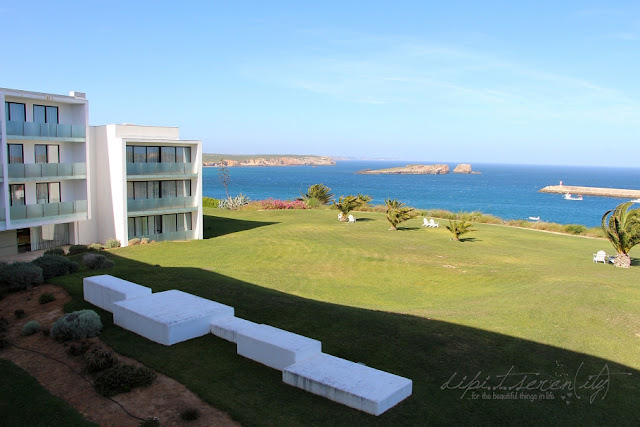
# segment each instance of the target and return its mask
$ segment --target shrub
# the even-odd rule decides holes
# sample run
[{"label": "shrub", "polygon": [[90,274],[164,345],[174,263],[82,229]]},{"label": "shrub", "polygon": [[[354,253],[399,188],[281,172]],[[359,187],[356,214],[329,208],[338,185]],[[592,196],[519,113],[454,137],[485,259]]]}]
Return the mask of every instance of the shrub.
[{"label": "shrub", "polygon": [[84,353],[84,370],[89,373],[98,372],[110,368],[118,363],[116,356],[110,351],[105,350],[98,346],[93,346]]},{"label": "shrub", "polygon": [[102,324],[100,318],[96,312],[92,310],[82,310],[70,313],[62,317],[55,322],[51,329],[51,336],[56,339],[65,341],[70,340],[86,339],[87,338],[97,336],[102,329]]},{"label": "shrub", "polygon": [[53,248],[46,250],[44,253],[44,255],[60,255],[64,256],[65,254],[64,250],[61,248]]},{"label": "shrub", "polygon": [[197,408],[186,408],[182,410],[181,410],[179,414],[181,419],[188,421],[196,420],[200,418],[201,413],[200,412]]},{"label": "shrub", "polygon": [[14,316],[18,319],[24,318],[26,314],[25,313],[24,309],[16,309],[14,312]]},{"label": "shrub", "polygon": [[145,237],[144,237],[140,239],[140,244],[145,245],[143,244],[148,244],[152,241],[149,238]]},{"label": "shrub", "polygon": [[263,200],[259,202],[260,208],[266,210],[292,209],[306,209],[309,207],[307,203],[299,200],[291,201],[284,201],[276,199],[270,198],[269,199]]},{"label": "shrub", "polygon": [[41,267],[31,263],[15,262],[16,263],[8,264],[0,269],[0,287],[13,291],[17,290],[30,289],[35,286],[43,283],[43,271]]},{"label": "shrub", "polygon": [[114,266],[114,262],[103,255],[99,254],[84,254],[83,257],[83,263],[91,270],[107,268],[111,268]]},{"label": "shrub", "polygon": [[568,224],[564,226],[564,230],[568,233],[570,234],[579,235],[585,232],[586,232],[587,228],[585,226],[577,224]]},{"label": "shrub", "polygon": [[113,238],[107,240],[104,246],[106,249],[110,249],[119,247],[121,246],[121,242],[117,239]]},{"label": "shrub", "polygon": [[128,245],[131,246],[139,244],[141,241],[141,239],[137,238],[133,238],[128,241]]},{"label": "shrub", "polygon": [[22,329],[22,334],[26,336],[32,335],[40,331],[41,329],[41,325],[36,321],[30,321],[25,324]]},{"label": "shrub", "polygon": [[75,255],[81,253],[87,252],[91,249],[86,245],[71,245],[68,251],[69,256],[70,255]]},{"label": "shrub", "polygon": [[92,348],[94,344],[89,341],[85,340],[78,344],[76,343],[71,344],[67,349],[67,353],[72,356],[76,356],[83,355]]},{"label": "shrub", "polygon": [[40,295],[38,301],[41,304],[45,304],[54,301],[56,299],[54,295],[50,293],[44,293]]},{"label": "shrub", "polygon": [[75,262],[63,256],[57,255],[44,255],[31,262],[42,269],[43,279],[48,280],[54,277],[60,276],[78,271],[78,264]]},{"label": "shrub", "polygon": [[127,392],[137,387],[149,386],[157,376],[155,372],[148,368],[144,367],[138,367],[131,365],[119,364],[100,372],[97,376],[94,382],[94,386],[97,392],[104,396],[109,397],[121,393]]},{"label": "shrub", "polygon": [[89,250],[94,251],[102,250],[103,248],[103,246],[99,243],[93,243],[88,246],[88,248]]},{"label": "shrub", "polygon": [[220,200],[213,198],[207,197],[203,197],[202,202],[202,207],[218,208],[220,201]]},{"label": "shrub", "polygon": [[220,200],[218,208],[222,209],[226,209],[233,210],[240,208],[250,203],[250,197],[240,194],[234,198],[224,199]]}]

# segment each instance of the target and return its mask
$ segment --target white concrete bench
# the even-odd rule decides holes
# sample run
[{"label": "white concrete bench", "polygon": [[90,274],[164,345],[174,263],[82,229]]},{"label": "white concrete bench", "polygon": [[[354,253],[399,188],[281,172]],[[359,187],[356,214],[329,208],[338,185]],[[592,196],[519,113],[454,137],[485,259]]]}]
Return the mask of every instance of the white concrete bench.
[{"label": "white concrete bench", "polygon": [[348,406],[378,416],[412,394],[412,380],[323,353],[317,356],[297,363],[283,369],[283,381],[288,384]]},{"label": "white concrete bench", "polygon": [[113,303],[143,296],[147,296],[151,294],[151,289],[110,275],[100,275],[83,278],[83,291],[85,300],[109,312],[113,312]]},{"label": "white concrete bench", "polygon": [[321,353],[321,342],[317,340],[309,338],[284,330],[262,324],[255,328],[247,328],[237,331],[237,353],[243,356],[278,370],[281,370],[288,366],[300,361],[310,358]]},{"label": "white concrete bench", "polygon": [[205,335],[210,333],[211,324],[213,320],[233,317],[234,313],[233,307],[225,305],[176,290],[170,290],[153,294],[149,296],[114,303],[113,315],[115,324],[160,344],[169,345]]},{"label": "white concrete bench", "polygon": [[211,323],[211,333],[230,342],[236,343],[238,331],[242,331],[248,328],[256,328],[261,326],[261,325],[247,320],[236,317],[229,317],[231,318],[217,319]]}]

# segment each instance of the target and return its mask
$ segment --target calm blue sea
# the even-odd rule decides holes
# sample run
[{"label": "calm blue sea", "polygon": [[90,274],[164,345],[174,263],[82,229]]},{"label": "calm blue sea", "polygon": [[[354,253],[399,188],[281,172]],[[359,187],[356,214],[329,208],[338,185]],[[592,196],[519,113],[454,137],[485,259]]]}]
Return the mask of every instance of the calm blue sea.
[{"label": "calm blue sea", "polygon": [[[374,169],[398,166],[404,166],[408,162],[356,161],[340,161],[336,166],[264,167],[243,167],[229,168],[231,182],[229,190],[232,196],[242,192],[253,200],[272,198],[293,200],[313,184],[322,183],[328,186],[336,196],[361,193],[372,195],[374,204],[381,204],[385,198],[397,198],[410,206],[422,209],[440,208],[452,211],[479,211],[506,219],[525,219],[530,216],[540,216],[542,221],[583,224],[590,227],[599,225],[603,214],[627,199],[585,196],[583,201],[564,200],[561,195],[539,193],[538,190],[548,185],[556,185],[561,181],[566,185],[640,189],[640,168],[618,168],[488,164],[474,164],[473,169],[483,173],[479,175],[450,174],[444,175],[357,175],[357,171],[368,168]],[[224,187],[219,181],[217,168],[203,168],[203,196],[218,198],[225,197]],[[452,170],[455,164],[449,164]]]}]

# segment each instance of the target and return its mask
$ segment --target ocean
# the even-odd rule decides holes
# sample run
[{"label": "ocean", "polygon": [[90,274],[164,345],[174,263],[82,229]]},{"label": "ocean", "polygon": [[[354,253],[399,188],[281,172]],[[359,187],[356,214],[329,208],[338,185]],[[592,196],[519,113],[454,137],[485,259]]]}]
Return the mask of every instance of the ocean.
[{"label": "ocean", "polygon": [[[587,196],[581,201],[564,200],[562,195],[539,193],[539,189],[549,185],[557,185],[561,181],[566,185],[640,189],[640,168],[626,168],[485,164],[473,164],[473,169],[482,174],[412,175],[360,175],[355,172],[364,169],[376,169],[406,165],[408,162],[376,161],[338,161],[336,166],[258,167],[237,167],[228,169],[231,177],[229,191],[232,196],[242,193],[254,200],[270,198],[290,200],[300,196],[311,184],[322,183],[329,187],[335,196],[363,193],[373,197],[372,204],[383,204],[385,198],[395,198],[416,209],[444,209],[452,211],[478,211],[505,219],[526,219],[531,216],[540,218],[544,221],[566,224],[581,224],[589,227],[600,226],[602,214],[629,199]],[[224,186],[218,181],[218,168],[203,168],[203,196],[221,198],[225,197]],[[451,171],[457,164],[449,164]]]}]

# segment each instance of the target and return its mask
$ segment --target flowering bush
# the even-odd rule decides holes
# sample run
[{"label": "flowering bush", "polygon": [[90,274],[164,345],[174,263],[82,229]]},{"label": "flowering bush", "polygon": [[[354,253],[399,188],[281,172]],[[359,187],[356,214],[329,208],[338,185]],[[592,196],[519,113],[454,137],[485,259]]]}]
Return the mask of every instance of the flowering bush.
[{"label": "flowering bush", "polygon": [[299,200],[291,201],[285,201],[277,199],[270,198],[265,200],[260,201],[261,208],[265,210],[293,209],[307,209],[307,206],[305,202]]}]

